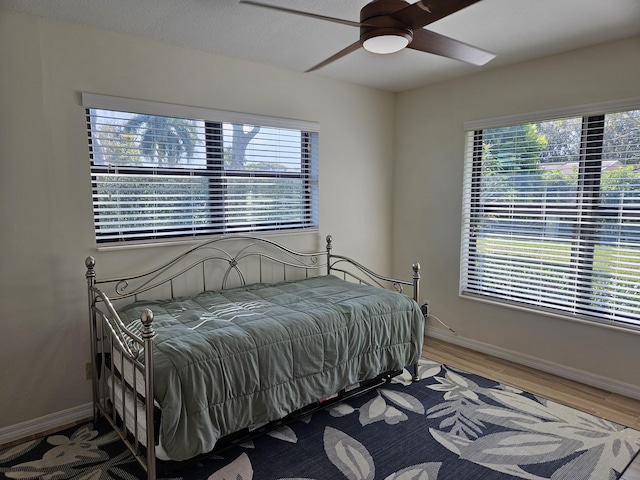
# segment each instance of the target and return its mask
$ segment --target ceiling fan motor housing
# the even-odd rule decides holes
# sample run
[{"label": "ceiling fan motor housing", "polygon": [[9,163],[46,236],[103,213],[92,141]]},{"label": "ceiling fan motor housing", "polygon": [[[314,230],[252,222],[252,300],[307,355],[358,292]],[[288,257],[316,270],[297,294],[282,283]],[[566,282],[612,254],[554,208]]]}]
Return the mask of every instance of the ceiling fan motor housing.
[{"label": "ceiling fan motor housing", "polygon": [[391,35],[404,37],[410,44],[413,38],[413,33],[411,29],[402,22],[391,17],[391,14],[406,7],[410,4],[403,0],[375,0],[362,7],[360,14],[360,43],[362,44],[370,38],[387,35]]}]

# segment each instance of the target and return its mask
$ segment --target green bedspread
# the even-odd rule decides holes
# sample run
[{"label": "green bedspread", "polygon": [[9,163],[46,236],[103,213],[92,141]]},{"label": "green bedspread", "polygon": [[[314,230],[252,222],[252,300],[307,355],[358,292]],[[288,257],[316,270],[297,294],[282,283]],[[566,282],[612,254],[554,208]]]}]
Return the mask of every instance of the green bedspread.
[{"label": "green bedspread", "polygon": [[383,289],[350,283],[332,276],[323,276],[292,282],[261,284],[226,290],[202,293],[194,297],[157,301],[140,301],[119,310],[124,323],[139,321],[141,309],[150,308],[154,313],[154,392],[161,409],[160,441],[169,456],[176,461],[211,451],[220,436],[277,419],[353,384],[392,369],[400,369],[417,361],[422,349],[424,321],[418,305],[407,296]]}]

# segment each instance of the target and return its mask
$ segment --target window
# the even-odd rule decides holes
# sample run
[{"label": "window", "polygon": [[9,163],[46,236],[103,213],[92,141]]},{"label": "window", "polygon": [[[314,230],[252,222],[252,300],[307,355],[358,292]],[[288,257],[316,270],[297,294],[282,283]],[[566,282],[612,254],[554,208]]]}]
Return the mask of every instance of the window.
[{"label": "window", "polygon": [[640,109],[617,110],[509,123],[503,119],[466,123],[468,142],[465,167],[461,267],[461,295],[598,322],[625,328],[640,329],[640,171]]},{"label": "window", "polygon": [[314,123],[232,113],[85,94],[82,99],[86,108],[96,240],[100,242],[141,241],[199,235],[318,228],[318,127]]}]

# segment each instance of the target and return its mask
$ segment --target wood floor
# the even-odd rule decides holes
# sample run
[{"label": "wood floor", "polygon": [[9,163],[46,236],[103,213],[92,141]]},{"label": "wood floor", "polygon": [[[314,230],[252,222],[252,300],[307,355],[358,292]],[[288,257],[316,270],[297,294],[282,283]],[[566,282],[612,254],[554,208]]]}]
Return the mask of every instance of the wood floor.
[{"label": "wood floor", "polygon": [[[428,358],[527,391],[626,426],[640,430],[640,401],[592,387],[526,367],[435,339],[430,338],[425,341],[423,355]],[[626,470],[620,480],[640,480],[640,456],[636,456],[635,460]]]}]

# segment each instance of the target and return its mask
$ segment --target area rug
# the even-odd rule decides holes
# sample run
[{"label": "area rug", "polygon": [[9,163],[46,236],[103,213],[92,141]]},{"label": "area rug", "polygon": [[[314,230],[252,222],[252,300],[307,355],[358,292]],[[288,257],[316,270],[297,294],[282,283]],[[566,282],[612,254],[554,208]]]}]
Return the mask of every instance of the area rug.
[{"label": "area rug", "polygon": [[[491,480],[524,479],[617,480],[640,449],[640,432],[576,410],[514,388],[422,358],[419,369],[420,382],[411,383],[408,372],[366,394],[332,406],[223,453],[183,465],[159,478],[193,480],[326,480],[337,479],[360,480]],[[118,439],[105,426],[86,423],[53,435],[0,451],[0,474],[11,479],[141,479],[145,475]]]}]

